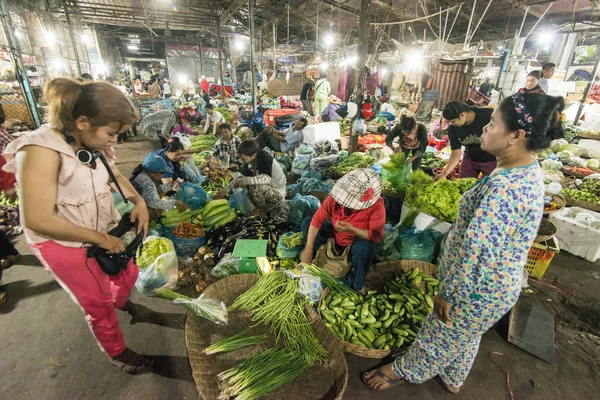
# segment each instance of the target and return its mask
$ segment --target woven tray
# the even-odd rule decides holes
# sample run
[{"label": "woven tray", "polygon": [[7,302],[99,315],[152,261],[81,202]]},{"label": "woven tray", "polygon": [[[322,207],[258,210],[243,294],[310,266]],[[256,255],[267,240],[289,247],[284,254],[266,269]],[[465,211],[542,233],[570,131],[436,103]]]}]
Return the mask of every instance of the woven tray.
[{"label": "woven tray", "polygon": [[556,202],[558,206],[559,207],[555,210],[548,211],[544,210],[544,215],[547,215],[555,213],[558,211],[561,211],[565,207],[567,203],[565,198],[561,195],[549,195],[552,199],[552,200]]},{"label": "woven tray", "polygon": [[578,207],[585,208],[592,211],[600,212],[600,204],[596,203],[582,201],[570,198],[571,197],[565,197],[566,202],[567,206],[573,207],[574,206]]},{"label": "woven tray", "polygon": [[[217,375],[227,369],[259,352],[267,350],[273,343],[243,348],[236,351],[207,356],[202,352],[206,347],[246,329],[252,325],[250,312],[233,311],[228,314],[228,323],[225,327],[217,325],[188,312],[185,330],[186,344],[193,376],[201,399],[217,400],[219,395]],[[328,332],[326,326],[320,321],[313,321],[309,313],[312,326],[322,345],[328,351],[330,360],[327,365],[316,365],[310,368],[293,383],[288,384],[263,399],[310,400],[341,400],[347,384],[348,368],[341,347]],[[205,297],[221,300],[228,306],[240,295],[257,282],[259,276],[252,274],[240,274],[225,278],[208,287],[204,292]],[[265,326],[265,333],[269,333]]]},{"label": "woven tray", "polygon": [[[372,290],[379,290],[383,289],[386,283],[395,278],[397,272],[405,272],[417,266],[425,274],[431,276],[436,272],[437,266],[423,261],[407,260],[398,260],[379,263],[372,266],[366,276],[364,285],[365,289]],[[397,349],[386,350],[370,349],[347,342],[336,337],[324,324],[321,318],[320,311],[320,304],[330,291],[327,288],[321,295],[317,311],[310,309],[309,313],[318,319],[332,339],[341,345],[344,351],[360,357],[374,359],[381,359],[390,355],[396,356],[406,351],[408,347]],[[423,282],[420,286],[425,285]]]},{"label": "woven tray", "polygon": [[600,140],[600,132],[588,131],[581,131],[577,133],[577,136],[583,138]]},{"label": "woven tray", "polygon": [[556,235],[557,231],[557,227],[552,222],[545,218],[542,218],[540,226],[538,230],[538,233],[534,241],[537,243],[544,242],[551,239],[552,237]]}]

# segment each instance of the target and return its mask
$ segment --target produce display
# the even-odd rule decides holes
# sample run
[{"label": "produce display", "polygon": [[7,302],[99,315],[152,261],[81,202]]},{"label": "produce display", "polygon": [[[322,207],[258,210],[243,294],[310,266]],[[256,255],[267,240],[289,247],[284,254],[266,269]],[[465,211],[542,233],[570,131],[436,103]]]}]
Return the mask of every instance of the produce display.
[{"label": "produce display", "polygon": [[210,275],[210,269],[215,265],[214,254],[205,246],[200,248],[198,252],[189,262],[185,262],[181,259],[179,260],[178,273],[178,278],[177,287],[182,288],[189,287],[193,287],[197,293],[201,293],[211,284],[217,281],[215,277]]},{"label": "produce display", "polygon": [[409,346],[414,340],[424,320],[433,308],[433,298],[439,290],[439,281],[434,278],[420,272],[419,268],[414,268],[399,275],[387,284],[384,291],[380,293],[376,290],[368,291],[366,296],[360,296],[358,300],[353,300],[340,294],[330,293],[321,301],[320,310],[325,325],[340,339],[365,348],[384,350],[399,349],[405,346]]},{"label": "produce display", "polygon": [[305,241],[305,240],[303,232],[297,232],[291,235],[286,235],[282,237],[282,240],[284,244],[287,248],[295,248],[304,245]]},{"label": "produce display", "polygon": [[410,182],[411,166],[407,157],[403,152],[391,154],[390,161],[382,165],[383,170],[386,172],[385,179],[391,183],[395,191],[401,191],[405,189]]},{"label": "produce display", "polygon": [[463,178],[451,181],[447,179],[424,185],[419,185],[413,184],[408,187],[405,200],[409,205],[416,208],[422,212],[443,221],[452,223],[456,218],[458,214],[458,207],[461,196],[476,183],[476,178]]},{"label": "produce display", "polygon": [[447,162],[446,161],[436,157],[434,153],[426,152],[423,156],[421,166],[422,169],[432,171],[438,169],[442,169],[446,166]]},{"label": "produce display", "polygon": [[212,168],[206,167],[202,170],[202,174],[208,178],[202,186],[208,194],[212,196],[218,192],[230,183],[233,179],[233,177],[228,169],[218,168]]},{"label": "produce display", "polygon": [[566,197],[576,200],[600,204],[600,182],[594,179],[585,179],[580,185],[576,185],[576,187],[572,187],[566,188],[561,191],[561,194]]},{"label": "produce display", "polygon": [[177,208],[173,209],[163,213],[160,219],[161,224],[165,226],[170,227],[178,225],[182,222],[192,222],[193,214],[190,208],[185,211],[181,211]]},{"label": "produce display", "polygon": [[204,236],[205,232],[203,228],[198,225],[194,224],[190,222],[182,222],[172,231],[175,236],[182,238],[190,239],[199,237]]},{"label": "produce display", "polygon": [[215,300],[199,298],[195,299],[167,289],[156,289],[155,291],[156,295],[169,300],[174,300],[174,303],[181,304],[193,312],[198,316],[218,324],[227,324],[227,311],[223,303]]},{"label": "produce display", "polygon": [[356,169],[361,168],[370,168],[375,162],[374,158],[364,153],[360,152],[354,152],[336,166],[330,167],[329,171],[336,176],[340,177]]},{"label": "produce display", "polygon": [[582,175],[586,176],[595,174],[596,172],[586,167],[563,167],[563,172],[567,174],[574,175]]},{"label": "produce display", "polygon": [[195,163],[198,167],[200,169],[202,169],[207,165],[210,152],[206,151],[202,151],[204,152],[192,154],[192,157]]},{"label": "produce display", "polygon": [[216,135],[206,134],[201,135],[195,136],[191,139],[192,144],[189,150],[195,150],[212,149],[217,141]]},{"label": "produce display", "polygon": [[0,208],[13,207],[18,207],[19,202],[18,198],[14,201],[10,201],[5,195],[3,191],[0,195]]},{"label": "produce display", "polygon": [[233,221],[237,218],[237,214],[235,210],[230,207],[228,200],[224,199],[214,200],[208,203],[201,212],[201,215],[205,228],[209,230],[217,228],[217,229]]},{"label": "produce display", "polygon": [[231,124],[233,116],[232,115],[228,108],[224,107],[216,107],[215,110],[222,114],[223,118],[224,118],[226,123]]},{"label": "produce display", "polygon": [[[136,263],[140,269],[145,269],[155,262],[160,255],[174,251],[173,245],[169,239],[157,237],[147,241],[138,248],[136,255]],[[165,260],[158,260],[159,264]]]},{"label": "produce display", "polygon": [[266,343],[267,335],[250,335],[249,330],[246,330],[207,347],[203,352],[208,355],[232,351],[245,347]]}]

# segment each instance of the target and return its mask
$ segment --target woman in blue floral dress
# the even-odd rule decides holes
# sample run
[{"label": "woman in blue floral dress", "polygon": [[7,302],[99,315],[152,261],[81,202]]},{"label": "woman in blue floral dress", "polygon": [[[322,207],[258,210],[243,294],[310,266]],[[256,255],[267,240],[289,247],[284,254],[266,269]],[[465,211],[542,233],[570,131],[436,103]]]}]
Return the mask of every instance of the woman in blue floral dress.
[{"label": "woman in blue floral dress", "polygon": [[405,382],[420,383],[435,377],[449,392],[458,393],[470,370],[478,350],[481,336],[512,308],[519,296],[522,271],[542,217],[544,188],[541,170],[531,152],[548,147],[551,140],[562,137],[560,118],[565,103],[562,98],[541,95],[517,93],[503,101],[494,112],[481,138],[481,148],[497,156],[497,168],[492,174],[479,181],[460,201],[458,216],[447,236],[440,260],[439,271],[442,283],[440,292],[434,300],[434,310],[425,321],[416,339],[407,352],[388,365],[362,374],[361,379],[370,389],[381,391]]}]

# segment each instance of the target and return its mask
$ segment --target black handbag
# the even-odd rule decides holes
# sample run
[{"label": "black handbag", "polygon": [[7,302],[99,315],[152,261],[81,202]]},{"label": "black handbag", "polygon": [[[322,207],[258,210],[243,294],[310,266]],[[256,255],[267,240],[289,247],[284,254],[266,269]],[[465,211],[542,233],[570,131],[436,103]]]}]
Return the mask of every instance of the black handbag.
[{"label": "black handbag", "polygon": [[[103,271],[109,275],[114,276],[126,269],[130,260],[135,257],[138,247],[142,244],[144,237],[144,233],[142,230],[127,247],[125,251],[120,253],[108,253],[106,249],[101,248],[97,245],[90,247],[87,252],[87,256],[91,258],[95,258]],[[117,227],[108,232],[108,235],[119,237],[133,229],[137,229],[137,220],[134,224],[130,220],[130,214],[126,213],[122,218]]]}]

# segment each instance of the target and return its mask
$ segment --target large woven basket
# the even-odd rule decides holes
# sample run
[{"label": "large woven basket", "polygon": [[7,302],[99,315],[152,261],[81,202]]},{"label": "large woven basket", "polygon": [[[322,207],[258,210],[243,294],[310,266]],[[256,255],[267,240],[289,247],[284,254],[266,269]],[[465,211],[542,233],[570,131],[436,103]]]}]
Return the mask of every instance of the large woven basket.
[{"label": "large woven basket", "polygon": [[558,231],[556,225],[550,221],[546,218],[542,218],[540,226],[536,237],[533,241],[537,243],[544,242],[551,239],[552,237],[556,235],[557,231]]},{"label": "large woven basket", "polygon": [[[436,272],[437,266],[426,262],[413,260],[399,260],[379,263],[372,266],[366,276],[364,285],[365,289],[372,290],[382,290],[389,281],[394,279],[399,272],[405,272],[417,266],[425,274],[431,276]],[[345,352],[353,354],[360,357],[374,359],[381,359],[391,354],[396,355],[403,353],[408,348],[386,350],[370,349],[350,343],[340,339],[331,332],[324,324],[321,318],[320,311],[320,307],[321,303],[329,292],[327,288],[322,294],[319,301],[319,305],[316,312],[310,308],[309,313],[316,317],[327,333],[332,338],[340,344]]]},{"label": "large woven basket", "polygon": [[558,207],[556,210],[544,210],[544,215],[547,215],[555,213],[562,210],[566,205],[566,199],[561,195],[549,195],[552,199],[554,201],[557,203]]},{"label": "large woven basket", "polygon": [[578,207],[585,208],[592,211],[600,212],[600,204],[596,203],[589,202],[577,200],[569,197],[565,197],[567,205],[568,206],[572,207],[574,206]]},{"label": "large woven basket", "polygon": [[577,133],[577,136],[583,138],[600,140],[600,132],[590,131],[581,131]]},{"label": "large woven basket", "polygon": [[[273,340],[268,344],[243,348],[235,351],[207,356],[202,352],[206,347],[246,329],[252,325],[250,312],[231,311],[228,316],[228,323],[225,327],[217,325],[188,312],[185,330],[186,344],[193,375],[200,397],[207,400],[217,400],[219,395],[217,374],[256,354],[266,350],[273,345]],[[328,332],[323,323],[319,321],[311,321],[312,326],[322,345],[329,352],[329,364],[312,366],[292,384],[288,384],[263,399],[310,400],[318,400],[341,399],[347,385],[348,369],[341,347]],[[203,293],[206,298],[222,300],[228,307],[241,294],[248,290],[258,280],[258,276],[253,274],[240,274],[225,278],[208,287]],[[252,329],[264,330],[264,333],[269,333],[265,326]]]}]

